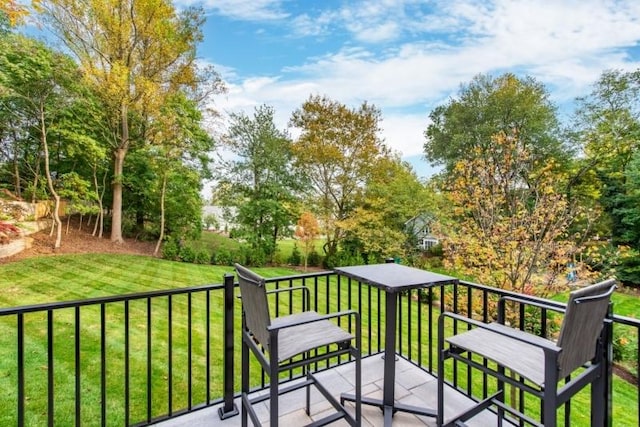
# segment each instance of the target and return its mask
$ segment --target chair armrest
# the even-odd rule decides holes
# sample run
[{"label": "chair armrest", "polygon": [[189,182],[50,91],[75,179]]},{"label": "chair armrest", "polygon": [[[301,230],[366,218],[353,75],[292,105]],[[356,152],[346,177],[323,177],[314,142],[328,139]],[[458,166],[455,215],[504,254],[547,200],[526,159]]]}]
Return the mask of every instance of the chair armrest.
[{"label": "chair armrest", "polygon": [[358,311],[354,310],[347,310],[345,311],[336,312],[323,315],[319,315],[316,317],[305,319],[301,319],[297,321],[293,321],[274,326],[275,325],[270,325],[266,328],[269,332],[287,328],[331,319],[336,318],[348,316],[351,317],[351,316],[355,317],[356,322],[356,326],[359,331],[360,327],[360,315]]},{"label": "chair armrest", "polygon": [[295,286],[293,287],[280,288],[267,291],[266,292],[267,295],[271,294],[275,294],[285,292],[291,293],[298,290],[303,291],[303,302],[307,302],[304,305],[304,309],[307,310],[309,309],[310,297],[310,291],[308,287],[304,286]]},{"label": "chair armrest", "polygon": [[545,353],[549,352],[558,354],[563,350],[551,341],[544,338],[521,330],[508,327],[496,327],[496,324],[489,324],[454,313],[450,312],[442,312],[439,317],[439,327],[442,327],[442,331],[444,331],[444,318],[447,317],[481,328],[485,329],[497,334],[541,348]]}]

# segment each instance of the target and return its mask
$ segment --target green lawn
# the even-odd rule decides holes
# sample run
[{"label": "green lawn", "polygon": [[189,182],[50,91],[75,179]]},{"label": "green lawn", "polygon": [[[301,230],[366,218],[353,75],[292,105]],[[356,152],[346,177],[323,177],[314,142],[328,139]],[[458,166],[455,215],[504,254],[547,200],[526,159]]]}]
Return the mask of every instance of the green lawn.
[{"label": "green lawn", "polygon": [[[222,282],[224,273],[233,272],[231,267],[205,266],[173,262],[147,257],[119,255],[66,255],[54,257],[42,257],[4,265],[0,269],[0,307],[35,304],[125,294]],[[25,314],[25,365],[26,425],[46,425],[47,361],[47,318],[45,313]],[[75,313],[73,309],[56,310],[53,315],[54,343],[55,425],[73,425],[75,382]],[[99,425],[100,373],[100,311],[98,305],[81,308],[80,362],[81,378],[81,425]],[[107,304],[105,311],[107,344],[106,355],[108,373],[106,394],[108,425],[124,425],[124,411],[124,303]],[[130,421],[135,422],[146,418],[146,373],[148,324],[146,299],[130,302],[130,386],[131,394]],[[16,344],[17,340],[15,315],[0,318],[0,406],[0,425],[16,425]],[[153,301],[151,309],[162,314],[154,316],[150,331],[153,356],[152,372],[153,416],[167,413],[167,332],[169,328],[166,316],[168,298],[158,298]],[[174,310],[171,329],[173,336],[173,404],[175,409],[186,407],[187,361],[187,296],[176,296],[171,299]],[[204,328],[204,294],[192,297],[194,332],[192,337],[193,355],[194,403],[204,402],[205,350],[203,332]],[[220,326],[214,332],[211,349],[216,358],[222,354],[221,326],[223,301],[221,292],[214,292],[211,299],[212,314],[210,321]],[[222,388],[222,366],[217,362],[212,370],[213,397],[220,397]]]},{"label": "green lawn", "polygon": [[[231,267],[186,264],[145,257],[118,255],[69,255],[30,259],[0,266],[0,307],[5,307],[192,286],[210,283],[221,283],[224,274],[234,271]],[[166,336],[170,328],[174,339],[173,409],[186,407],[187,361],[186,298],[175,297],[172,303],[176,308],[171,328],[163,315],[150,327],[153,346],[152,397],[146,395],[146,340],[149,335],[146,320],[147,306],[144,300],[131,303],[131,416],[132,423],[146,418],[146,398],[152,399],[152,416],[167,412],[167,355]],[[46,394],[47,365],[46,354],[46,314],[25,316],[26,345],[26,365],[27,425],[46,425],[47,407],[42,405]],[[74,314],[72,310],[56,313],[54,344],[56,397],[55,418],[56,426],[73,424],[74,366]],[[89,307],[81,312],[82,335],[81,350],[82,425],[99,425],[100,416],[98,412],[100,395],[99,384],[100,313],[98,307]],[[379,342],[377,325],[369,322],[378,316],[378,293],[364,290],[362,300],[356,303],[357,285],[347,286],[344,282],[337,293],[334,280],[329,284],[322,281],[311,285],[313,295],[318,294],[319,311],[343,309],[351,304],[361,310],[363,323],[363,334],[372,338],[364,343],[365,353],[378,351],[383,342]],[[16,319],[0,319],[0,390],[0,425],[15,425],[15,361]],[[202,316],[204,299],[194,295],[192,302],[195,314],[192,320],[197,326],[192,338],[194,350],[194,390],[193,403],[197,404],[205,400],[203,389],[205,358],[202,332],[206,319]],[[106,357],[109,372],[122,372],[124,363],[122,326],[123,308],[117,305],[106,308],[108,343]],[[222,302],[220,293],[211,297],[212,313],[210,317],[214,336],[210,351],[220,361],[212,364],[212,398],[220,398],[222,383]],[[637,393],[635,388],[616,378],[614,384],[614,419],[616,425],[635,425]],[[107,425],[123,425],[124,418],[121,400],[124,393],[124,382],[122,374],[107,377]],[[407,328],[408,321],[417,322],[418,309],[422,311],[423,323],[429,318],[428,305],[411,304],[403,297],[402,307],[404,330],[412,329],[416,335],[416,327]],[[435,349],[425,339],[420,350],[417,346],[417,337],[401,337],[403,353],[411,346],[413,359],[421,350],[423,361],[430,351],[435,357]],[[588,404],[588,397],[584,393],[573,405],[573,426],[589,425],[580,407]],[[266,278],[293,274],[292,270],[285,268],[255,269]],[[158,299],[152,303],[152,311],[167,312],[167,299]],[[633,311],[632,296],[621,293],[614,298]],[[236,338],[236,389],[239,385],[240,364],[239,343]],[[435,308],[432,312],[433,320],[439,313]],[[285,299],[279,303],[286,307],[289,302]],[[239,324],[239,309],[235,320]],[[384,323],[384,311],[379,317]]]}]

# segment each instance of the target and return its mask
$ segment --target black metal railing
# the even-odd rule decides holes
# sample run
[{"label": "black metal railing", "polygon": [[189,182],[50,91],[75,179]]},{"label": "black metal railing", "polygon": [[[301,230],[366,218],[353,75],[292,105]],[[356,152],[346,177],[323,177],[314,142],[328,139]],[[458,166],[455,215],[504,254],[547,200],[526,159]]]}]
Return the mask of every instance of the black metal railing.
[{"label": "black metal railing", "polygon": [[[459,284],[451,284],[404,292],[399,299],[397,326],[398,330],[396,347],[399,355],[425,371],[437,376],[437,319],[442,309],[471,317],[486,322],[498,320],[498,301],[505,296],[523,297],[523,295],[461,280]],[[384,348],[384,311],[385,293],[378,289],[348,278],[336,276],[332,271],[267,280],[271,286],[278,287],[303,285],[310,288],[312,309],[323,312],[351,309],[358,310],[362,315],[363,356],[381,353]],[[608,379],[611,399],[608,409],[612,413],[608,418],[613,425],[640,425],[640,395],[636,373],[640,370],[640,350],[636,350],[636,354],[631,363],[636,369],[624,380],[615,375]],[[543,309],[535,312],[520,304],[506,315],[513,326],[552,339],[558,330],[561,318],[555,313]],[[445,373],[447,383],[465,395],[478,399],[487,397],[495,387],[493,380],[481,372],[457,364]],[[588,425],[589,411],[583,409],[591,404],[584,393],[577,396],[573,405],[571,401],[566,405],[560,419],[566,425]],[[640,320],[614,315],[610,318],[614,333],[629,337],[630,348],[638,348],[640,332]],[[519,391],[515,401],[521,411],[535,418],[539,415],[539,407]],[[293,301],[274,301],[274,308],[279,315],[288,314],[294,310]],[[616,411],[623,403],[617,401],[616,396],[635,395],[635,407]],[[564,307],[564,303],[548,301],[551,306]],[[453,323],[451,333],[458,333],[459,324]],[[258,388],[266,386],[265,382],[258,384]],[[613,419],[623,415],[624,419]],[[532,300],[538,298],[524,296]]]},{"label": "black metal railing", "polygon": [[[58,303],[0,309],[0,406],[0,425],[145,425],[218,404],[221,419],[236,414],[233,402],[238,393],[240,365],[240,307],[233,276],[226,275],[223,284]],[[433,375],[437,375],[437,318],[443,308],[484,321],[495,320],[498,298],[512,293],[469,282],[404,292],[399,299],[396,347],[400,356]],[[361,312],[363,356],[379,354],[384,348],[385,292],[329,271],[291,276],[267,279],[269,289],[303,285],[309,288],[310,302],[288,294],[275,293],[271,296],[272,314],[278,316],[292,313],[309,304],[310,308],[321,313],[351,309]],[[468,369],[456,367],[445,373],[448,383],[463,393],[480,398],[489,394],[494,386],[490,379]],[[544,336],[552,336],[559,320],[550,312],[533,313],[519,306],[509,317],[512,324]],[[616,394],[629,394],[635,397],[635,408],[625,408],[624,420],[613,419],[613,425],[640,425],[640,395],[637,383],[640,354],[635,350],[636,383],[629,383],[616,377],[612,380],[614,417],[616,413]],[[613,315],[613,334],[623,335],[638,347],[640,324],[639,320]],[[257,364],[252,369],[252,388],[266,388],[266,378]],[[321,370],[349,361],[344,357],[314,367]],[[291,370],[282,380],[295,379],[301,373]],[[568,407],[579,408],[590,403],[580,401]],[[582,425],[576,418],[573,425]]]},{"label": "black metal railing", "polygon": [[[0,309],[0,411],[0,425],[144,425],[223,402],[225,369],[220,357],[225,349],[221,333],[227,328],[233,337],[233,322],[225,321],[225,284],[229,295],[233,295],[233,276],[227,276],[224,284],[220,284],[65,302]],[[233,309],[228,307],[226,312],[233,314]]]}]

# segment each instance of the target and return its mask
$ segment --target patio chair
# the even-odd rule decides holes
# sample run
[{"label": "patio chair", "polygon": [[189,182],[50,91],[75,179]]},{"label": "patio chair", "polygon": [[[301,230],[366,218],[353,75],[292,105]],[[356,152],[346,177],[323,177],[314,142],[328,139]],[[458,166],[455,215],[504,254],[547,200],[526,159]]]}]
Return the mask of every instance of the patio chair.
[{"label": "patio chair", "polygon": [[[310,416],[310,385],[315,386],[337,411],[308,425],[321,426],[343,418],[352,426],[359,426],[361,418],[361,346],[360,317],[358,312],[351,310],[327,314],[320,314],[314,311],[308,310],[309,298],[309,289],[303,286],[290,287],[266,291],[264,278],[236,263],[235,268],[240,285],[243,317],[242,338],[242,427],[247,426],[247,416],[251,418],[253,425],[261,425],[253,407],[256,403],[269,400],[271,427],[278,426],[279,413],[278,408],[278,396],[306,387],[306,413]],[[345,354],[355,358],[355,415],[350,414],[317,379],[308,366],[324,360],[338,357]],[[305,310],[301,312],[279,317],[271,318],[267,295],[274,293],[303,291],[303,302],[306,301]],[[249,349],[255,355],[270,381],[268,394],[255,397],[249,397]],[[305,378],[301,381],[293,381],[289,384],[280,384],[279,377],[281,372],[302,367]],[[355,326],[355,336],[332,322],[341,317],[351,317]]]},{"label": "patio chair", "polygon": [[[541,421],[544,426],[555,427],[557,408],[569,401],[574,394],[591,383],[591,426],[605,426],[605,420],[607,355],[605,319],[609,313],[610,297],[616,287],[614,280],[608,280],[571,292],[566,308],[561,304],[530,297],[503,297],[500,301],[498,322],[487,324],[445,311],[439,317],[438,358],[438,426],[463,426],[466,421],[493,405],[497,406],[498,426],[506,413],[531,425],[542,425],[520,411],[505,404],[504,387],[505,383],[536,396],[541,399]],[[447,358],[452,358],[484,373],[497,378],[497,392],[479,402],[469,409],[445,420],[444,413],[444,363]],[[557,342],[504,325],[505,301],[509,301],[565,313]],[[444,337],[446,317],[469,325],[465,331],[449,337]],[[513,375],[505,375],[505,370],[510,370]],[[472,355],[484,358],[484,363]]]}]

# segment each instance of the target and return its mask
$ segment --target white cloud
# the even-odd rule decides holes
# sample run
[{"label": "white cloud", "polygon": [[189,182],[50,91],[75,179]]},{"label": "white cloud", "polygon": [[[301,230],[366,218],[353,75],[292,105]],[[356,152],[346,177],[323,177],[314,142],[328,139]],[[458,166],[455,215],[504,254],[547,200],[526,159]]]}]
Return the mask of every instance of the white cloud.
[{"label": "white cloud", "polygon": [[423,132],[429,124],[428,113],[426,110],[422,113],[407,114],[389,113],[385,114],[383,110],[384,120],[382,126],[386,144],[396,150],[402,153],[404,157],[419,155],[423,154],[423,146],[425,142]]},{"label": "white cloud", "polygon": [[176,0],[177,5],[201,5],[208,10],[216,12],[217,14],[238,20],[253,21],[270,21],[287,19],[290,15],[283,11],[281,6],[282,0],[181,0]]},{"label": "white cloud", "polygon": [[[555,102],[565,102],[588,92],[591,85],[604,70],[619,68],[627,70],[640,68],[640,63],[629,58],[625,49],[637,45],[640,40],[640,5],[639,1],[568,0],[564,1],[498,0],[493,2],[444,0],[434,2],[387,0],[378,2],[357,2],[338,10],[320,10],[315,17],[307,14],[293,17],[291,24],[299,37],[328,35],[333,31],[352,33],[353,37],[337,50],[318,57],[309,57],[302,63],[284,65],[277,75],[248,77],[242,80],[229,69],[224,73],[231,83],[224,108],[235,111],[265,103],[275,107],[280,128],[286,126],[290,114],[312,94],[322,94],[354,108],[365,100],[382,108],[384,136],[388,144],[408,156],[422,153],[428,113],[458,91],[459,85],[467,82],[478,73],[498,74],[508,70],[523,75],[531,75],[547,86]],[[283,14],[279,2],[264,0],[256,3],[265,10]],[[237,2],[215,0],[218,10]],[[391,45],[392,40],[402,41]]]}]

